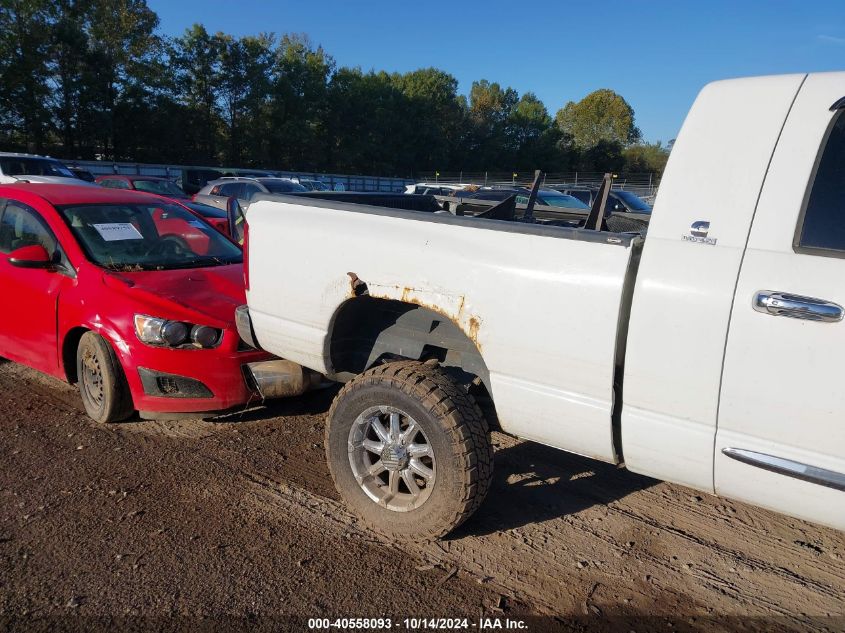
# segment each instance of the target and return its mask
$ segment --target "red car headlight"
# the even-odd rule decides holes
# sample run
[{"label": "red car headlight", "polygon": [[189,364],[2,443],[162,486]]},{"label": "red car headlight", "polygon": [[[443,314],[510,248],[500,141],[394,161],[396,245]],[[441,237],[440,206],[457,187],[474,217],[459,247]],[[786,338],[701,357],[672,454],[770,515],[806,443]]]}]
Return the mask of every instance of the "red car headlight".
[{"label": "red car headlight", "polygon": [[217,346],[222,338],[222,331],[216,328],[179,321],[163,319],[140,314],[136,314],[134,320],[136,335],[141,342],[151,345],[179,348],[212,348]]}]

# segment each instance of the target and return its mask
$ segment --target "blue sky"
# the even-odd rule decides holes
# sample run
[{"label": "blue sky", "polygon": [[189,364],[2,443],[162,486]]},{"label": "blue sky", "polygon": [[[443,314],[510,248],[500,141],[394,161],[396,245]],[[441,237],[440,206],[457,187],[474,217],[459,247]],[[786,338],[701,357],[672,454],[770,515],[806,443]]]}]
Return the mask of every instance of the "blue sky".
[{"label": "blue sky", "polygon": [[486,79],[508,85],[523,93],[531,90],[542,99],[552,115],[569,100],[577,100],[597,88],[610,88],[622,94],[635,109],[637,123],[648,141],[674,138],[698,90],[710,80],[747,75],[845,69],[845,0],[763,1],[683,0],[572,2],[539,0],[531,3],[488,1],[443,2],[435,1],[303,2],[244,0],[148,0],[148,5],[160,15],[162,33],[176,36],[195,21],[204,24],[208,30],[240,35],[263,32],[308,34],[314,43],[322,45],[340,65],[401,72],[434,65],[458,78],[460,92],[466,93],[474,80]]}]

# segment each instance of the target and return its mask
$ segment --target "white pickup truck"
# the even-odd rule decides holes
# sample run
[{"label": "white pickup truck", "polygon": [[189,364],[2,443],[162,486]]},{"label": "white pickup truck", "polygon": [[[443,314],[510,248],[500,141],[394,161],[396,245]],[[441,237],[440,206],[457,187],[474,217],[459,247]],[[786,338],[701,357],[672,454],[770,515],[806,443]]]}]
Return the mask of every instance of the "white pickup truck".
[{"label": "white pickup truck", "polygon": [[473,513],[489,489],[492,466],[488,422],[516,436],[626,467],[637,472],[845,529],[845,377],[838,368],[845,348],[845,72],[762,77],[714,82],[700,92],[676,141],[657,196],[647,235],[596,230],[553,222],[508,221],[269,195],[259,196],[248,209],[248,305],[238,310],[241,336],[253,344],[345,384],[329,411],[326,433],[327,461],[341,496],[363,519],[387,534],[416,538],[441,537]]}]

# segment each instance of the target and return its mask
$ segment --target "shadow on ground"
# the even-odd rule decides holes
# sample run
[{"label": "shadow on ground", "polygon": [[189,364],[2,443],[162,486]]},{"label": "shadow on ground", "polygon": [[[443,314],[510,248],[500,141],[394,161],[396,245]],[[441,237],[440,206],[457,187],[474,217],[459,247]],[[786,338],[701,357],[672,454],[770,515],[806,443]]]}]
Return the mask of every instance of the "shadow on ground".
[{"label": "shadow on ground", "polygon": [[342,385],[332,385],[325,388],[312,391],[297,397],[284,398],[268,400],[263,403],[258,399],[237,411],[232,411],[222,415],[206,418],[206,421],[213,423],[223,423],[246,422],[265,420],[270,418],[309,415],[321,415],[327,413],[335,396]]},{"label": "shadow on ground", "polygon": [[[530,442],[522,442],[515,445],[498,448],[495,454],[494,481],[486,500],[476,514],[448,538],[479,536],[507,530],[576,513],[597,505],[604,505],[620,499],[632,493],[658,484],[656,480],[629,472],[621,468]],[[295,398],[273,400],[247,410],[210,419],[214,423],[227,423],[257,421],[276,417],[325,415],[340,387],[334,386]]]},{"label": "shadow on ground", "polygon": [[530,442],[525,442],[496,451],[494,479],[490,492],[478,512],[448,538],[454,539],[470,536],[479,536],[516,528],[576,513],[596,505],[604,505],[620,499],[632,493],[658,484],[656,480],[629,472],[621,468]]}]

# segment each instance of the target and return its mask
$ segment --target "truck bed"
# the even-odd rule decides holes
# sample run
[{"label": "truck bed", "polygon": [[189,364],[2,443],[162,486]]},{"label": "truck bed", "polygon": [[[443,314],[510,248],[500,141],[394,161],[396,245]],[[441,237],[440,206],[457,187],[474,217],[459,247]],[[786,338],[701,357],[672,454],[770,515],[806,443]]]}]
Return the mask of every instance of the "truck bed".
[{"label": "truck bed", "polygon": [[611,421],[614,404],[613,384],[624,349],[624,334],[619,331],[629,306],[634,266],[642,245],[641,236],[545,225],[410,211],[278,195],[260,195],[249,205],[249,307],[258,342],[264,349],[331,376],[337,376],[330,350],[336,316],[344,305],[357,300],[355,282],[366,284],[368,297],[411,304],[435,312],[456,325],[474,345],[484,362],[490,390],[503,431],[611,462],[617,460]]}]

